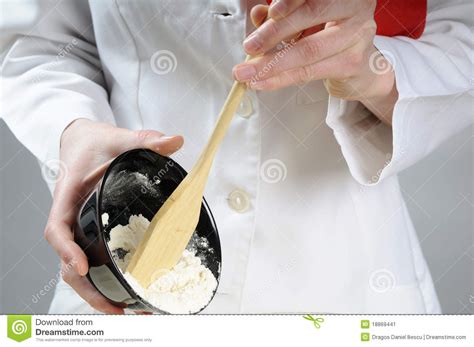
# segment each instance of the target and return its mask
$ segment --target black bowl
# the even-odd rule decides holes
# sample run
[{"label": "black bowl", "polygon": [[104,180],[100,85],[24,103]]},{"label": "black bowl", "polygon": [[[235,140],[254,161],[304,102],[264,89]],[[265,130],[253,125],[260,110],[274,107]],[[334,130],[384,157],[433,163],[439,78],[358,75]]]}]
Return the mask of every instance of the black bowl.
[{"label": "black bowl", "polygon": [[[150,221],[166,200],[188,173],[173,160],[146,149],[138,149],[126,152],[117,157],[110,165],[103,177],[81,208],[74,229],[74,237],[75,241],[87,255],[89,263],[89,270],[87,277],[94,287],[112,303],[121,307],[125,307],[137,311],[167,313],[154,306],[139,296],[127,282],[113,259],[111,251],[107,244],[110,238],[110,230],[119,224],[124,225],[128,224],[130,216],[141,214]],[[196,246],[196,255],[200,257],[219,283],[221,264],[221,250],[219,237],[214,218],[204,198],[203,200],[199,222],[193,236],[204,237],[208,240],[209,248]],[[104,226],[101,215],[106,212],[110,217],[108,225]]]}]

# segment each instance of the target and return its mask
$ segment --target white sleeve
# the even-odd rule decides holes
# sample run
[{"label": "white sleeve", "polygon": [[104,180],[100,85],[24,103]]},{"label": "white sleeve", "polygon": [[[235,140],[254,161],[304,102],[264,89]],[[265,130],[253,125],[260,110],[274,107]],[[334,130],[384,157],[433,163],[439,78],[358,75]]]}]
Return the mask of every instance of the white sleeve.
[{"label": "white sleeve", "polygon": [[[103,76],[94,38],[91,16],[87,1],[65,0],[61,1],[37,0],[9,2],[2,4],[3,17],[2,24],[0,40],[2,50],[1,63],[2,74],[1,79],[1,116],[18,139],[42,162],[47,164],[57,159],[59,155],[60,138],[63,131],[74,119],[85,118],[115,123],[109,104]],[[13,17],[28,19],[27,23],[14,20]],[[13,21],[16,27],[10,27]]]},{"label": "white sleeve", "polygon": [[428,2],[428,12],[425,30],[421,38],[417,40],[404,37],[375,37],[375,45],[393,65],[399,97],[394,109],[392,128],[380,122],[359,102],[349,102],[330,96],[327,123],[333,130],[353,177],[362,184],[371,185],[410,166],[426,156],[444,141],[474,122],[472,66],[473,48],[472,32],[474,3],[470,0],[436,0]]}]

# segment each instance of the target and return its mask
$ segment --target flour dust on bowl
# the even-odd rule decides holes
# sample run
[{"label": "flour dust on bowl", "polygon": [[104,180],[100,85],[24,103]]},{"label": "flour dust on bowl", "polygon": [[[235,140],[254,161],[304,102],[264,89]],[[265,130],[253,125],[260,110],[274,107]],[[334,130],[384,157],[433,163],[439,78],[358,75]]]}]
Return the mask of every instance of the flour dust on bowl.
[{"label": "flour dust on bowl", "polygon": [[145,149],[139,149],[123,153],[112,162],[103,177],[80,210],[74,230],[75,240],[88,256],[89,264],[88,279],[108,300],[117,305],[137,311],[164,313],[198,313],[210,303],[217,289],[221,268],[221,249],[217,228],[211,212],[205,200],[203,199],[198,225],[180,260],[172,269],[164,271],[145,289],[125,270],[141,240],[146,234],[149,222],[186,175],[186,171],[171,159]]}]

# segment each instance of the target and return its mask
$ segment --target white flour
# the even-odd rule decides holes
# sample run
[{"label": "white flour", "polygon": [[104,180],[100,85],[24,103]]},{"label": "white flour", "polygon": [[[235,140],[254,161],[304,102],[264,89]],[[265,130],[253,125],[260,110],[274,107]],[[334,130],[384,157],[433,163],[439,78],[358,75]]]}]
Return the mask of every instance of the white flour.
[{"label": "white flour", "polygon": [[[200,258],[196,256],[193,248],[184,250],[181,258],[175,266],[153,282],[145,289],[136,281],[130,273],[125,273],[126,268],[145,233],[150,222],[143,216],[132,215],[129,220],[129,224],[125,226],[119,225],[110,230],[110,240],[108,244],[116,263],[133,289],[144,299],[154,306],[166,312],[177,314],[198,312],[209,303],[217,286],[217,281],[211,271],[202,263]],[[108,215],[104,214],[102,219],[108,221]]]}]

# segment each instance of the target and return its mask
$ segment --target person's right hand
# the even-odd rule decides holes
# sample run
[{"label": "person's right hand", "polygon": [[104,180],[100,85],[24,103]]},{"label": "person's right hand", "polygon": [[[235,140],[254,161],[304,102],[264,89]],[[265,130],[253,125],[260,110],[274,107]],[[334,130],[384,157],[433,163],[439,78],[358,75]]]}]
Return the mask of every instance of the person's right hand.
[{"label": "person's right hand", "polygon": [[81,204],[98,181],[112,160],[125,151],[137,148],[146,148],[164,155],[169,155],[178,150],[183,144],[183,138],[179,136],[165,136],[159,132],[150,130],[134,131],[115,127],[109,124],[95,122],[85,119],[78,119],[69,125],[63,133],[61,138],[60,159],[60,168],[54,192],[53,203],[45,230],[45,237],[59,255],[61,259],[62,267],[61,271],[63,279],[87,302],[94,308],[105,313],[118,314],[123,313],[123,309],[112,304],[94,288],[85,276],[88,271],[88,261],[86,255],[74,241],[72,228]]}]

